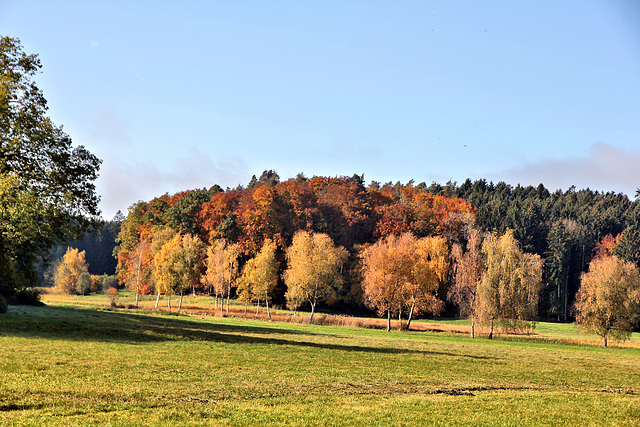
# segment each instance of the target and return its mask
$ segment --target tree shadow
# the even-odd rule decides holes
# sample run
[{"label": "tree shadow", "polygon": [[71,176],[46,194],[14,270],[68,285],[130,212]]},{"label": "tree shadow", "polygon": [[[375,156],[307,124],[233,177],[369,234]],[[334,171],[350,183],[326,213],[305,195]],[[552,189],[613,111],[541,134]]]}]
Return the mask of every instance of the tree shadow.
[{"label": "tree shadow", "polygon": [[[402,348],[350,345],[318,342],[309,340],[310,336],[323,336],[314,332],[258,325],[232,325],[223,323],[199,321],[173,314],[154,315],[103,310],[97,310],[69,307],[44,306],[15,309],[9,313],[0,317],[0,336],[38,337],[61,340],[130,343],[134,344],[173,341],[200,341],[236,344],[285,345],[299,347],[342,351],[393,354],[422,354],[489,359],[489,357],[467,355],[437,351],[430,351]],[[296,336],[300,339],[284,338],[283,336]]]}]

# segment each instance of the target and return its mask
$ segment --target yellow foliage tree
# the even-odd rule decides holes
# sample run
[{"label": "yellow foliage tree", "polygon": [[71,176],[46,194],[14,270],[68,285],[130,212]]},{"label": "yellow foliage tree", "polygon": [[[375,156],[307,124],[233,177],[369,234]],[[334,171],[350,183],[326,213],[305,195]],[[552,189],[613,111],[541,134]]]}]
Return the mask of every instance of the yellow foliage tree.
[{"label": "yellow foliage tree", "polygon": [[[216,307],[219,294],[223,297],[226,291],[227,300],[226,311],[229,315],[229,301],[231,292],[238,269],[237,260],[240,253],[240,248],[238,244],[234,243],[229,243],[224,239],[220,239],[213,242],[215,243],[207,248],[206,272],[202,279],[203,283],[213,287],[216,297]],[[221,304],[220,310],[224,309]]]},{"label": "yellow foliage tree", "polygon": [[298,231],[294,236],[291,246],[286,251],[288,267],[284,274],[284,280],[288,288],[286,293],[287,305],[294,310],[300,307],[304,302],[308,302],[311,307],[310,322],[312,322],[317,304],[322,301],[330,302],[335,299],[342,284],[342,267],[349,253],[342,247],[336,246],[328,235],[321,233],[312,233],[305,231]]},{"label": "yellow foliage tree", "polygon": [[596,257],[589,265],[589,271],[582,275],[580,288],[576,296],[575,308],[576,314],[576,322],[581,329],[595,333],[602,337],[605,348],[609,337],[623,341],[629,339],[631,332],[640,312],[640,274],[636,266],[629,262],[625,262],[614,256]]},{"label": "yellow foliage tree", "polygon": [[157,283],[160,292],[165,293],[168,297],[168,307],[171,311],[171,296],[175,293],[180,295],[180,300],[178,310],[180,310],[184,293],[193,283],[198,278],[200,263],[200,258],[203,246],[200,239],[189,234],[184,235],[176,234],[171,240],[164,244],[154,258],[155,271]]},{"label": "yellow foliage tree", "polygon": [[530,329],[534,327],[537,314],[539,295],[542,285],[542,260],[539,255],[525,253],[520,249],[512,230],[508,230],[503,236],[499,237],[494,233],[487,236],[484,241],[482,250],[486,265],[482,278],[478,285],[477,292],[478,304],[477,308],[478,320],[490,325],[489,339],[493,337],[494,327],[494,322],[499,321],[505,328],[514,330],[521,329]]},{"label": "yellow foliage tree", "polygon": [[239,284],[240,297],[246,302],[250,300],[257,300],[256,316],[258,313],[260,300],[264,299],[268,315],[270,319],[269,301],[271,298],[271,294],[277,283],[279,266],[276,257],[276,252],[277,246],[272,240],[268,239],[263,244],[261,249],[255,257],[251,259],[245,264]]},{"label": "yellow foliage tree", "polygon": [[59,265],[54,275],[54,281],[57,291],[63,293],[72,294],[77,293],[77,287],[79,278],[82,273],[88,272],[88,265],[85,259],[85,251],[80,252],[75,248],[68,248]]}]

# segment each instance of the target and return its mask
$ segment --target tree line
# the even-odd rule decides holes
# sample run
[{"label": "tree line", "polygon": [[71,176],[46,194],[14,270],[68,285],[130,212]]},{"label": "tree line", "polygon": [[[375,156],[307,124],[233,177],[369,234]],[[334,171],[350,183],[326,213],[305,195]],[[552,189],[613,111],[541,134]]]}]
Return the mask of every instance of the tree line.
[{"label": "tree line", "polygon": [[[227,300],[234,297],[244,302],[287,305],[294,309],[305,307],[313,313],[319,304],[339,310],[365,306],[387,316],[407,317],[406,327],[417,313],[459,312],[475,321],[515,329],[527,329],[538,318],[568,321],[576,312],[572,310],[582,275],[593,258],[608,244],[608,255],[638,266],[638,202],[631,202],[625,195],[584,190],[549,193],[544,187],[520,187],[469,180],[461,185],[371,183],[365,187],[363,176],[306,178],[302,174],[281,183],[275,171],[265,171],[258,179],[254,176],[248,186],[224,190],[217,186],[162,196],[132,205],[118,237],[118,274],[122,284],[135,284],[139,292],[171,293],[178,290],[154,271],[163,267],[158,252],[172,239],[196,239],[200,263],[189,264],[192,272],[175,281],[195,292],[210,292]],[[325,238],[324,250],[314,255],[310,242],[303,251],[298,241],[304,233],[308,240]],[[333,258],[333,267],[321,273],[309,270]],[[314,292],[298,290],[298,281],[312,280]],[[331,244],[341,253],[329,255]],[[226,265],[225,273],[213,273]]]}]

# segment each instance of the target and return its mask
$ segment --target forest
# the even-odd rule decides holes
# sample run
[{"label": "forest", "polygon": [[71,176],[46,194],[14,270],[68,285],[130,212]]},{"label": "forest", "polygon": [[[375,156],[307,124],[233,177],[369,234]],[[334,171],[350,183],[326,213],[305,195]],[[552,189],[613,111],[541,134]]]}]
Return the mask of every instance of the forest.
[{"label": "forest", "polygon": [[[456,315],[462,308],[456,298],[456,250],[460,253],[470,250],[469,239],[475,233],[512,236],[521,254],[538,257],[540,269],[535,301],[537,312],[529,315],[526,320],[572,321],[575,314],[573,308],[581,277],[594,257],[607,253],[638,265],[640,261],[640,204],[621,194],[575,189],[551,192],[542,186],[514,187],[502,182],[496,184],[482,180],[440,184],[364,183],[364,176],[307,178],[302,174],[282,182],[277,173],[269,170],[251,179],[247,186],[224,190],[218,186],[163,195],[146,202],[141,201],[130,207],[117,239],[117,273],[121,283],[142,293],[181,293],[174,287],[160,289],[161,280],[153,262],[153,255],[175,236],[190,236],[198,240],[199,247],[185,286],[189,291],[254,302],[261,302],[310,310],[316,307],[335,312],[349,313],[372,309],[391,315],[391,310],[381,310],[367,290],[367,272],[362,258],[374,245],[407,234],[418,240],[438,238],[444,248],[446,266],[432,274],[440,275],[427,292],[431,302],[422,304],[425,313]],[[292,244],[299,233],[327,235],[334,246],[342,250],[338,276],[328,278],[332,286],[331,297],[292,302],[291,281],[285,280],[293,268]],[[265,294],[247,293],[248,265],[254,265],[259,256],[271,256],[272,283]],[[217,246],[219,258],[225,249],[235,251],[228,267],[228,278],[221,277],[216,288],[211,263]],[[408,306],[404,299],[393,313],[401,316],[403,307],[412,312],[421,306],[415,300]],[[431,261],[436,255],[430,251],[424,259]],[[263,253],[268,245],[272,254]]]}]

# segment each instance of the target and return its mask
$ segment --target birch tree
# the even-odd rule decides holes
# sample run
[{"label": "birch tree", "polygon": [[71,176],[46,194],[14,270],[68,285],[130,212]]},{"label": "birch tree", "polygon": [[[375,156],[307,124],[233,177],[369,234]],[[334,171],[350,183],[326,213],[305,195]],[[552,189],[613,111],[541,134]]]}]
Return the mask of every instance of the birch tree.
[{"label": "birch tree", "polygon": [[482,252],[483,233],[478,230],[472,230],[469,235],[466,252],[459,244],[454,244],[452,250],[452,257],[454,261],[454,277],[453,284],[448,293],[448,298],[458,307],[461,316],[468,318],[471,324],[471,338],[475,337],[475,326],[478,316],[478,306],[477,289],[485,270],[484,259]]},{"label": "birch tree", "polygon": [[291,244],[286,253],[288,267],[284,274],[284,280],[287,287],[286,297],[288,307],[295,310],[300,307],[303,303],[308,302],[311,307],[310,321],[311,323],[318,303],[324,301],[331,302],[336,298],[343,282],[342,274],[342,268],[349,253],[342,247],[336,246],[328,235],[321,233],[315,233],[304,231],[298,231],[294,236]]},{"label": "birch tree", "polygon": [[[203,278],[204,283],[212,286],[216,295],[216,307],[217,305],[218,295],[222,295],[223,299],[225,292],[227,298],[226,311],[229,315],[229,304],[230,296],[238,268],[237,263],[240,252],[238,244],[233,243],[229,243],[224,239],[220,239],[213,242],[215,243],[207,248],[206,272]],[[222,314],[224,304],[221,304],[220,310]]]},{"label": "birch tree", "polygon": [[480,321],[490,325],[489,339],[493,337],[495,321],[500,322],[506,329],[526,329],[534,327],[537,314],[539,295],[542,285],[542,261],[539,255],[523,253],[513,235],[513,231],[509,230],[500,238],[494,233],[487,236],[484,241],[482,251],[486,261],[486,268],[477,289],[478,305],[478,317]]},{"label": "birch tree", "polygon": [[575,308],[576,314],[576,322],[582,330],[595,333],[603,338],[603,346],[607,347],[609,337],[622,341],[629,339],[631,333],[640,316],[640,275],[637,268],[633,263],[625,262],[614,256],[597,257],[590,263],[588,272],[582,275],[580,288],[576,296]]}]

